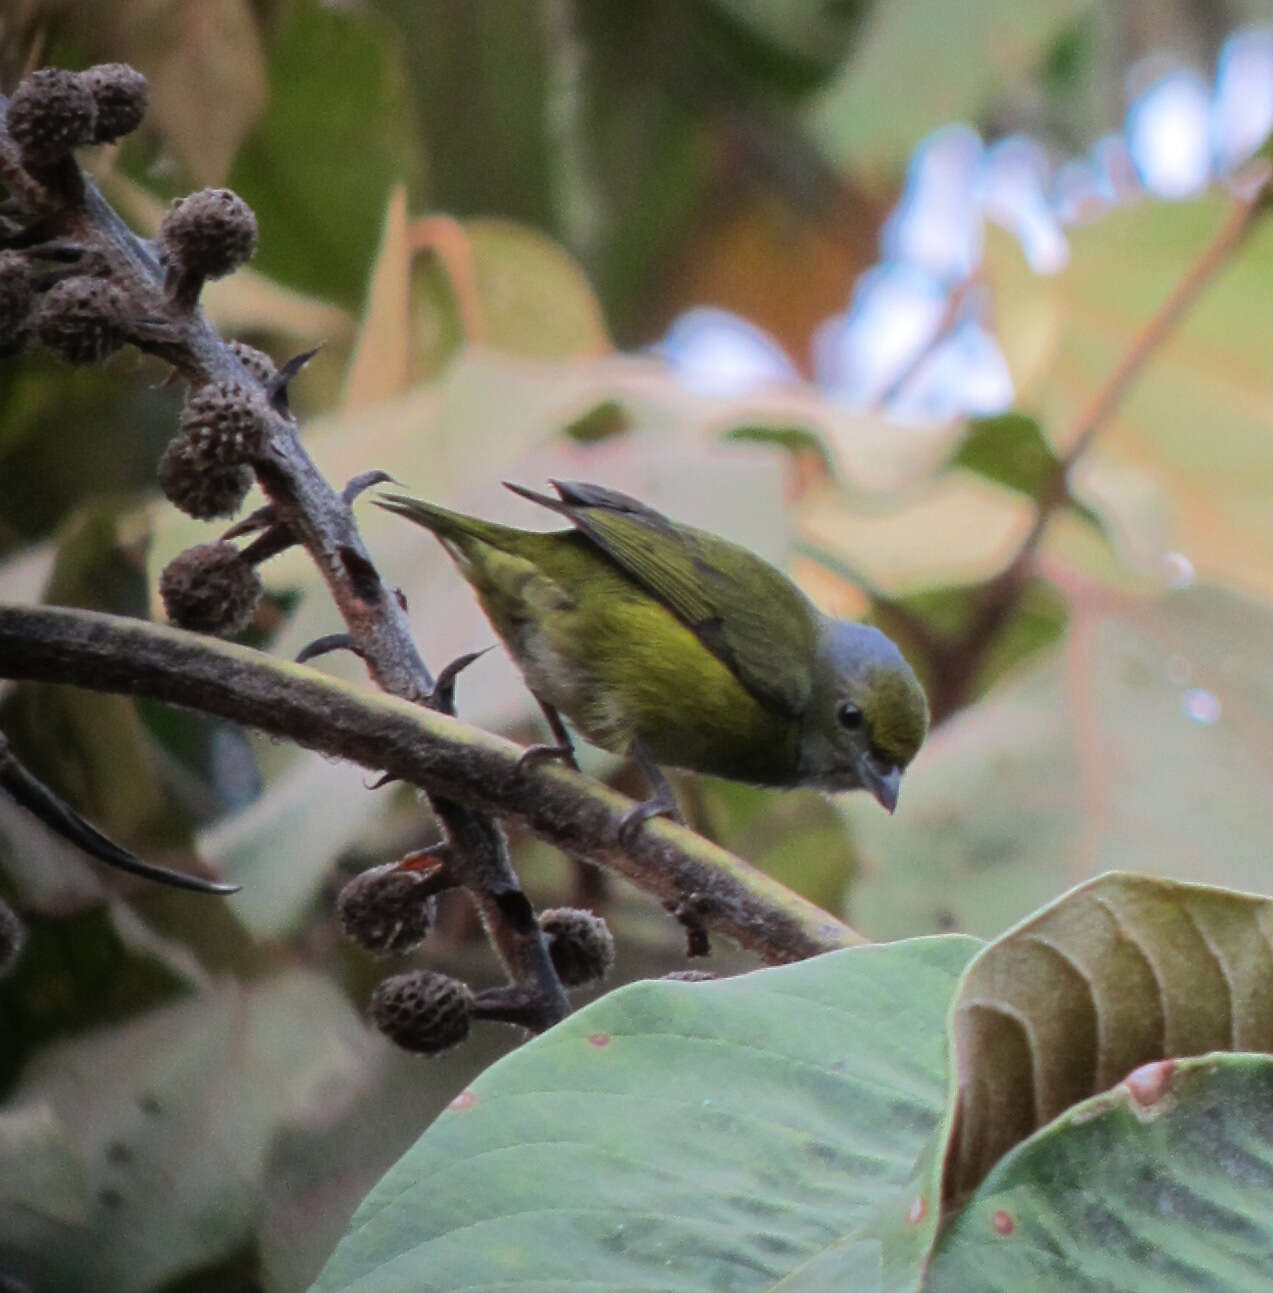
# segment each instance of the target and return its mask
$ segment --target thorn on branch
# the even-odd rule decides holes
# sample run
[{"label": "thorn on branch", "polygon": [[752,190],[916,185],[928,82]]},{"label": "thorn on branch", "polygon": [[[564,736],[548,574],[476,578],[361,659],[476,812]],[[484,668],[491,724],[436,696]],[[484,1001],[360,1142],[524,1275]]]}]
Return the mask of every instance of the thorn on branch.
[{"label": "thorn on branch", "polygon": [[26,252],[29,248],[41,245],[54,236],[54,225],[52,221],[44,219],[37,219],[26,225],[10,224],[4,238],[4,246],[10,249]]},{"label": "thorn on branch", "polygon": [[472,1007],[472,1016],[490,1021],[514,1025],[536,1033],[541,1032],[558,1020],[545,1009],[543,1000],[530,991],[515,985],[485,989],[475,995]]},{"label": "thorn on branch", "polygon": [[488,647],[481,650],[461,655],[447,664],[439,674],[427,702],[431,709],[449,716],[455,717],[455,686],[460,673],[470,665],[494,647]]},{"label": "thorn on branch", "polygon": [[351,636],[346,633],[333,633],[317,638],[302,648],[295,658],[295,663],[302,664],[334,651],[346,650],[357,653],[357,649]]},{"label": "thorn on branch", "polygon": [[170,886],[198,892],[225,894],[237,892],[240,886],[211,881],[145,862],[101,833],[28,771],[13,753],[4,737],[0,734],[0,786],[22,807],[33,814],[56,834],[92,857],[117,869]]},{"label": "thorn on branch", "polygon": [[261,534],[240,553],[244,559],[254,566],[258,566],[267,560],[285,551],[296,543],[296,538],[290,527],[283,525],[275,525]]},{"label": "thorn on branch", "polygon": [[278,413],[290,417],[289,390],[290,384],[317,354],[322,348],[321,344],[288,360],[267,383],[267,395],[270,404]]},{"label": "thorn on branch", "polygon": [[228,529],[220,537],[227,540],[241,537],[271,528],[277,524],[277,509],[271,502],[260,507]]},{"label": "thorn on branch", "polygon": [[416,870],[435,877],[435,892],[441,892],[444,888],[455,887],[461,883],[451,871],[455,860],[453,847],[449,842],[443,841],[429,847],[411,852],[403,856],[396,865],[402,870]]},{"label": "thorn on branch", "polygon": [[82,262],[86,256],[86,249],[80,242],[68,238],[60,237],[38,243],[25,245],[22,250],[29,259],[65,263]]},{"label": "thorn on branch", "polygon": [[341,492],[341,498],[347,505],[351,505],[365,490],[381,483],[398,483],[391,475],[379,469],[375,469],[359,474],[349,481]]}]

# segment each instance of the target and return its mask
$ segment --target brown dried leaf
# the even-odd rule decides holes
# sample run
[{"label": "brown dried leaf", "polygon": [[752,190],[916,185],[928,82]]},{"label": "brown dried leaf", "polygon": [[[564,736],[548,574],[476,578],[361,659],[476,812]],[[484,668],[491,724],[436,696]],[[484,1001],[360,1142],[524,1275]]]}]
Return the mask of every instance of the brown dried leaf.
[{"label": "brown dried leaf", "polygon": [[1112,872],[1075,889],[983,950],[966,970],[951,1016],[959,1090],[945,1165],[943,1196],[949,1205],[966,1197],[1008,1150],[1073,1105],[1115,1085],[1143,1064],[1220,1050],[1262,1052],[1273,1051],[1273,899],[1128,873]]},{"label": "brown dried leaf", "polygon": [[410,383],[409,360],[410,255],[405,187],[399,185],[391,193],[378,252],[371,273],[367,302],[354,352],[347,374],[342,404],[346,414],[405,393]]}]

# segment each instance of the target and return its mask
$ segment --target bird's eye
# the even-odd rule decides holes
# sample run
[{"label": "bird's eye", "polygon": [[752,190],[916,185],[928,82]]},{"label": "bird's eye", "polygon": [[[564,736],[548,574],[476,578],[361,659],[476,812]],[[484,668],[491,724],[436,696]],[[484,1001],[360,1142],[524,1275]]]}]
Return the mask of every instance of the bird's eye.
[{"label": "bird's eye", "polygon": [[856,730],[861,728],[863,723],[863,716],[861,710],[850,702],[844,701],[840,705],[837,712],[837,717],[841,726],[847,730]]}]

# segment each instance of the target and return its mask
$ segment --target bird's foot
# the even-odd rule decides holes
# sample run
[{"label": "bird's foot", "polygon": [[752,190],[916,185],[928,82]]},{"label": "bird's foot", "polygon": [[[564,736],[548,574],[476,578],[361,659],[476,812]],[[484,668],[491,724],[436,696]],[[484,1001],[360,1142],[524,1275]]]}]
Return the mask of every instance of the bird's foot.
[{"label": "bird's foot", "polygon": [[629,848],[646,821],[659,817],[665,817],[680,824],[684,824],[684,820],[669,786],[665,784],[659,788],[655,795],[650,799],[638,804],[624,815],[618,827],[618,841],[621,847]]},{"label": "bird's foot", "polygon": [[656,817],[665,817],[684,825],[673,788],[655,761],[640,743],[634,743],[629,750],[631,757],[644,774],[654,791],[653,796],[627,812],[618,827],[618,840],[621,847],[628,848],[646,821]]},{"label": "bird's foot", "polygon": [[559,760],[567,767],[575,771],[580,771],[573,744],[532,744],[524,749],[518,759],[515,769],[515,775],[520,775],[527,770],[549,761]]}]

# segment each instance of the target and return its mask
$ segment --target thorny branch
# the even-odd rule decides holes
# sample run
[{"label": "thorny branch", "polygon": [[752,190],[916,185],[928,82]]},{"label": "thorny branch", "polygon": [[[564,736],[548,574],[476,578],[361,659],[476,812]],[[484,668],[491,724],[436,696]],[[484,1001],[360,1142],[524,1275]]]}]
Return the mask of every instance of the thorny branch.
[{"label": "thorny branch", "polygon": [[[270,500],[266,547],[276,551],[292,542],[302,544],[322,573],[346,626],[351,646],[383,691],[426,706],[433,702],[434,682],[414,643],[397,596],[385,588],[358,532],[349,503],[326,482],[298,438],[296,423],[287,410],[285,381],[272,388],[249,368],[209,322],[197,304],[198,283],[177,290],[154,245],[135,236],[66,151],[33,161],[34,146],[21,147],[8,127],[10,102],[0,95],[0,180],[20,218],[0,228],[4,245],[17,249],[70,248],[90,275],[117,288],[128,311],[119,321],[129,341],[169,362],[194,389],[222,382],[268,395],[264,445],[254,464],[259,482]],[[503,834],[494,821],[449,798],[434,798],[433,809],[454,846],[448,862],[457,879],[473,893],[486,928],[514,984],[539,1002],[537,1027],[545,1027],[568,1014],[569,1005],[533,911],[512,868]]]},{"label": "thorny branch", "polygon": [[566,851],[583,853],[617,870],[667,904],[693,907],[701,922],[773,962],[789,961],[865,941],[855,932],[762,873],[681,826],[662,821],[648,823],[625,849],[618,846],[618,827],[632,801],[585,775],[551,764],[518,768],[522,748],[490,733],[253,650],[142,621],[72,609],[0,605],[0,676],[71,684],[180,704],[254,727],[464,803],[478,812],[520,818],[534,833]]}]

